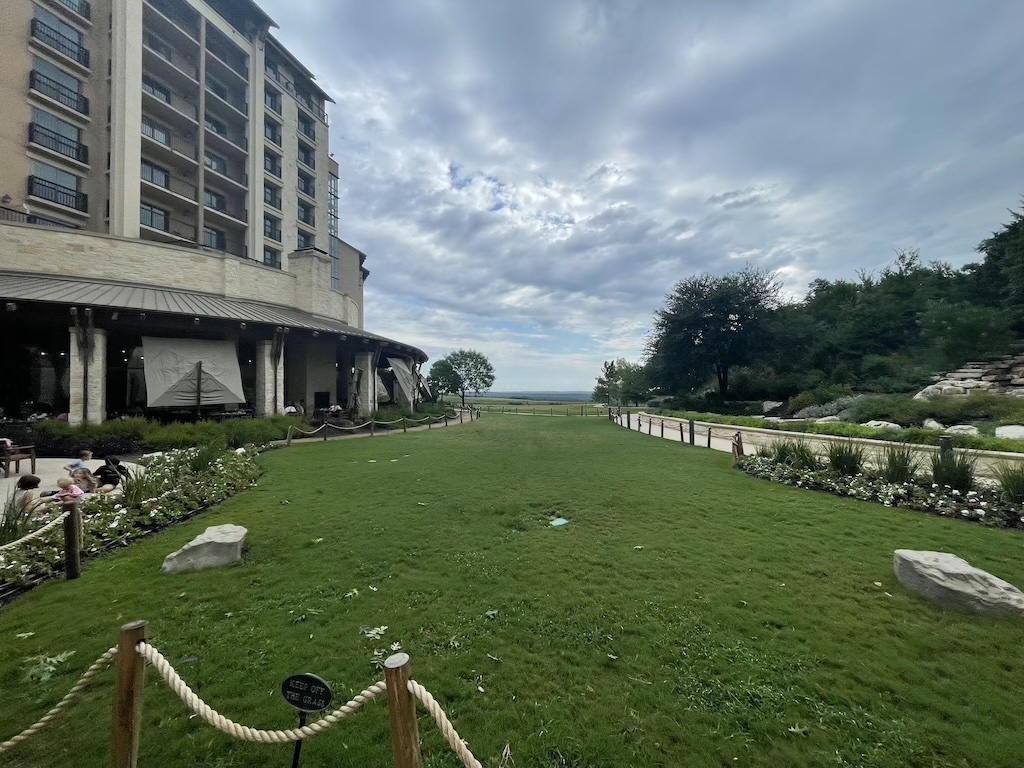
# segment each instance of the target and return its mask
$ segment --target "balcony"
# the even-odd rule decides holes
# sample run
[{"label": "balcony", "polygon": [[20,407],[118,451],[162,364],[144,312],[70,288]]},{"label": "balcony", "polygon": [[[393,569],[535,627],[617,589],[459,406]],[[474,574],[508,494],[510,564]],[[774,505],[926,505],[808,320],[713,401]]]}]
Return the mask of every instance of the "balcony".
[{"label": "balcony", "polygon": [[199,14],[179,0],[146,0],[146,5],[153,9],[168,22],[192,39],[198,41],[200,34]]},{"label": "balcony", "polygon": [[206,93],[215,97],[212,101],[208,98],[206,106],[219,105],[222,110],[226,107],[234,111],[230,113],[234,119],[238,118],[247,119],[248,113],[248,106],[244,92],[229,88],[208,76],[206,83]]},{"label": "balcony", "polygon": [[142,143],[145,148],[164,160],[180,158],[186,159],[194,163],[198,163],[198,146],[193,142],[175,133],[171,133],[163,129],[158,129],[143,121],[142,128],[142,136],[151,141]]},{"label": "balcony", "polygon": [[140,209],[140,226],[155,230],[171,237],[159,239],[172,242],[176,240],[184,240],[195,244],[197,230],[195,225],[167,215],[143,205]]},{"label": "balcony", "polygon": [[294,97],[298,103],[310,113],[326,124],[327,122],[327,116],[326,112],[322,106],[314,101],[312,97],[307,94],[296,92]]},{"label": "balcony", "polygon": [[70,10],[85,20],[91,20],[91,6],[88,0],[55,0],[58,4]]},{"label": "balcony", "polygon": [[277,242],[282,242],[282,231],[280,227],[271,225],[265,221],[264,230],[264,235],[265,237]]},{"label": "balcony", "polygon": [[198,83],[199,69],[196,60],[182,53],[152,31],[145,29],[143,33],[143,49],[154,57],[145,63],[146,70],[156,70],[158,75],[165,79],[169,76],[176,77],[186,76],[193,83]]},{"label": "balcony", "polygon": [[67,58],[88,69],[90,65],[89,51],[78,42],[64,35],[59,31],[49,26],[40,20],[33,17],[31,21],[31,37]]},{"label": "balcony", "polygon": [[161,189],[194,202],[198,202],[197,187],[165,171],[148,166],[144,162],[141,171],[141,180],[154,188]]},{"label": "balcony", "polygon": [[315,199],[315,185],[312,180],[308,180],[301,176],[299,176],[297,180],[297,188],[299,192]]},{"label": "balcony", "polygon": [[28,135],[30,144],[39,146],[83,164],[89,164],[88,148],[80,142],[69,138],[37,123],[30,123]]},{"label": "balcony", "polygon": [[88,211],[88,196],[80,191],[57,184],[36,176],[28,176],[28,194],[33,197],[84,213]]},{"label": "balcony", "polygon": [[62,105],[82,115],[89,115],[90,110],[89,101],[87,97],[44,75],[36,70],[31,70],[29,88],[56,101]]},{"label": "balcony", "polygon": [[298,124],[298,129],[300,133],[309,139],[315,142],[317,138],[315,127],[313,123],[307,123],[300,120]]},{"label": "balcony", "polygon": [[205,200],[205,210],[214,216],[207,216],[208,221],[217,218],[225,219],[229,223],[236,224],[248,222],[247,212],[243,201],[235,199],[230,196],[224,196],[223,198],[211,200],[208,196]]},{"label": "balcony", "polygon": [[56,228],[79,229],[78,225],[72,224],[49,218],[27,213],[22,210],[14,209],[4,206],[0,206],[0,222],[10,222],[28,224],[46,227]]},{"label": "balcony", "polygon": [[312,209],[306,209],[299,207],[297,217],[298,221],[307,226],[315,228],[315,211]]},{"label": "balcony", "polygon": [[226,180],[233,184],[248,190],[248,179],[243,162],[237,162],[233,161],[229,158],[223,158],[229,162],[223,165],[217,165],[206,162],[205,167],[208,178],[214,178]]},{"label": "balcony", "polygon": [[143,82],[142,88],[144,96],[144,114],[151,112],[161,118],[163,122],[169,122],[183,126],[187,125],[190,130],[194,130],[198,115],[198,106],[181,95],[164,87],[158,88]]},{"label": "balcony", "polygon": [[206,49],[208,56],[214,58],[217,63],[244,81],[248,82],[248,57],[240,50],[234,47],[231,43],[221,39],[214,33],[208,31]]}]

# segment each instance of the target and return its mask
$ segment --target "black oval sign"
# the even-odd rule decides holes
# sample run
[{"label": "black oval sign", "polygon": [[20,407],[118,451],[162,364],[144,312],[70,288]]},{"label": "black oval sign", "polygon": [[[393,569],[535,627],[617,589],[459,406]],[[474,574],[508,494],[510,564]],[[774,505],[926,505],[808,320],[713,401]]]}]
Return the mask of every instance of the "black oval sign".
[{"label": "black oval sign", "polygon": [[329,684],[319,676],[307,673],[289,676],[282,684],[281,688],[282,694],[288,703],[295,708],[304,712],[318,712],[328,708],[333,698],[333,694]]}]

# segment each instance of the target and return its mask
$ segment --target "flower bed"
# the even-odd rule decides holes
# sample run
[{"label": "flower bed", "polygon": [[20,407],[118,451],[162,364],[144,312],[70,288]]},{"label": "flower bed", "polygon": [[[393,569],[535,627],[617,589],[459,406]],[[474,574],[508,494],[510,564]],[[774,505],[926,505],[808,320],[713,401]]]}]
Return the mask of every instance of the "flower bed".
[{"label": "flower bed", "polygon": [[[81,504],[85,557],[96,557],[170,525],[190,518],[252,485],[261,473],[257,451],[244,449],[225,453],[207,448],[192,448],[169,452],[148,461],[144,472],[124,482],[123,493],[97,495]],[[57,526],[41,538],[0,553],[0,602],[30,587],[63,571],[64,564],[62,526]],[[40,517],[40,526],[59,514],[59,509]]]},{"label": "flower bed", "polygon": [[798,469],[765,456],[753,456],[741,460],[740,468],[750,475],[784,484],[826,492],[845,497],[883,504],[888,507],[902,507],[940,516],[971,521],[995,527],[1024,529],[1024,506],[1004,502],[999,489],[983,489],[964,492],[924,482],[890,483],[873,474],[863,473],[853,476],[844,476],[828,469]]}]

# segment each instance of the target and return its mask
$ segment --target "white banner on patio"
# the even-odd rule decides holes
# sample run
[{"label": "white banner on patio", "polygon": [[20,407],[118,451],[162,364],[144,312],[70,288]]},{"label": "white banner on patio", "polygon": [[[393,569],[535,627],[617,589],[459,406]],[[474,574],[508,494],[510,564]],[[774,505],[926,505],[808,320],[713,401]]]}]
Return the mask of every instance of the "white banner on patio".
[{"label": "white banner on patio", "polygon": [[195,407],[198,387],[201,405],[233,404],[245,402],[241,381],[237,353],[234,342],[173,338],[143,337],[144,368],[147,391],[147,404],[151,407]]}]

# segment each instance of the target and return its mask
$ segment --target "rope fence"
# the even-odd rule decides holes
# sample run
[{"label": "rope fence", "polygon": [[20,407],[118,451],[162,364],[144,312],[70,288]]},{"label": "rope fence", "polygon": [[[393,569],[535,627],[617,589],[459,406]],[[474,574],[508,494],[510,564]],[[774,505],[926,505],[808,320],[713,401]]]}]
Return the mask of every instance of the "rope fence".
[{"label": "rope fence", "polygon": [[14,541],[0,545],[0,552],[10,550],[30,541],[40,538],[49,531],[62,523],[71,514],[68,510],[61,514],[38,529]]},{"label": "rope fence", "polygon": [[370,435],[374,437],[377,426],[388,427],[398,424],[402,425],[403,432],[407,432],[410,424],[414,426],[426,424],[429,430],[432,424],[444,423],[447,427],[450,420],[458,419],[461,424],[467,413],[470,421],[481,418],[479,409],[471,407],[466,409],[453,409],[443,415],[427,415],[419,419],[414,419],[407,417],[386,421],[372,419],[357,425],[338,425],[325,421],[313,430],[304,430],[296,426],[289,426],[285,443],[290,446],[294,435],[302,435],[306,437],[312,437],[323,432],[323,440],[327,440],[331,429],[343,432],[354,432],[369,427]]},{"label": "rope fence", "polygon": [[148,642],[147,623],[139,621],[122,626],[118,645],[108,649],[92,664],[66,695],[37,722],[0,744],[1,755],[40,732],[60,714],[77,702],[89,684],[117,658],[118,676],[115,691],[112,743],[112,763],[115,768],[136,768],[141,731],[145,666],[151,666],[189,712],[220,732],[242,741],[263,744],[291,743],[313,738],[360,711],[365,705],[386,695],[396,768],[419,768],[422,764],[416,712],[417,700],[433,719],[452,749],[466,768],[482,768],[439,704],[425,687],[411,678],[410,657],[404,653],[395,654],[385,661],[385,679],[372,684],[344,704],[310,724],[288,729],[261,729],[237,723],[216,711],[192,690],[162,653]]}]

